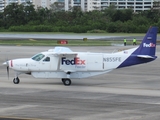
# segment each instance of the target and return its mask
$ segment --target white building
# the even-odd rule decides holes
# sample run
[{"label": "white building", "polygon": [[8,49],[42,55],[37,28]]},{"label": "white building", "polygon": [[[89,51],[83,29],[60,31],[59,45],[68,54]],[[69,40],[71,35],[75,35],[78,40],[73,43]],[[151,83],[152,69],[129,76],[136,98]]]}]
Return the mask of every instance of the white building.
[{"label": "white building", "polygon": [[0,12],[2,12],[3,11],[5,7],[4,4],[4,0],[0,0]]},{"label": "white building", "polygon": [[123,9],[132,8],[134,12],[148,10],[152,8],[153,4],[153,0],[80,0],[82,1],[78,0],[65,0],[65,9],[66,11],[69,10],[70,7],[76,6],[80,6],[83,11],[84,11],[101,10],[107,8],[111,5],[115,5],[117,9]]},{"label": "white building", "polygon": [[23,4],[29,1],[32,2],[34,1],[31,0],[0,0],[0,12],[3,12],[5,7],[10,4],[13,3]]},{"label": "white building", "polygon": [[108,8],[111,5],[115,5],[117,9],[123,9],[132,8],[134,12],[148,10],[152,8],[153,6],[153,0],[0,0],[0,11],[3,11],[4,7],[11,3],[16,2],[20,3],[18,4],[24,3],[28,1],[33,2],[33,3],[35,6],[35,8],[40,7],[44,7],[50,8],[50,5],[54,3],[55,2],[63,3],[65,12],[66,11],[71,10],[72,7],[77,6],[81,7],[82,11],[103,10],[102,9]]},{"label": "white building", "polygon": [[32,0],[2,0],[4,1],[4,5],[5,7],[10,4],[13,3],[17,3],[21,4],[25,3],[29,1],[32,2]]},{"label": "white building", "polygon": [[5,9],[3,8],[12,3],[14,3],[23,4],[27,2],[29,2],[33,3],[34,6],[35,4],[35,8],[40,7],[45,7],[43,8],[47,7],[48,9],[51,3],[51,1],[54,1],[52,0],[0,0],[0,10],[1,10]]},{"label": "white building", "polygon": [[51,3],[51,1],[54,1],[52,0],[33,0],[33,5],[35,5],[35,10],[37,7],[41,7],[46,8],[47,7],[48,9]]}]

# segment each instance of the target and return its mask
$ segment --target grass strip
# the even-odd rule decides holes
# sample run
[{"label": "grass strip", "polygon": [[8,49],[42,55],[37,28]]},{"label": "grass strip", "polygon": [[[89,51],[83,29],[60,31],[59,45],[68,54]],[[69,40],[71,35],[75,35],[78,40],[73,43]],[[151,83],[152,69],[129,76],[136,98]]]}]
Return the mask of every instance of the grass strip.
[{"label": "grass strip", "polygon": [[[61,44],[57,42],[60,40],[37,40],[33,39],[23,40],[20,39],[16,40],[0,40],[0,45],[6,45],[21,46],[109,46],[118,44],[119,45],[123,45],[123,41],[117,40],[89,40],[85,41],[81,40],[67,40],[68,44]],[[132,45],[132,41],[127,41],[127,45]],[[141,41],[137,41],[137,44],[140,44]]]}]

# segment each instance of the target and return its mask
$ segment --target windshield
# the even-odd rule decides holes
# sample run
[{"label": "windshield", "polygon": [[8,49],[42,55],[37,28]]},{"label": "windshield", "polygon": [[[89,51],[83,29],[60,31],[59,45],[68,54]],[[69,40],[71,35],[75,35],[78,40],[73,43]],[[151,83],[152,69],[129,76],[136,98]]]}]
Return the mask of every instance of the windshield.
[{"label": "windshield", "polygon": [[38,54],[32,57],[32,59],[36,61],[40,61],[45,55],[44,55],[40,53],[41,54]]}]

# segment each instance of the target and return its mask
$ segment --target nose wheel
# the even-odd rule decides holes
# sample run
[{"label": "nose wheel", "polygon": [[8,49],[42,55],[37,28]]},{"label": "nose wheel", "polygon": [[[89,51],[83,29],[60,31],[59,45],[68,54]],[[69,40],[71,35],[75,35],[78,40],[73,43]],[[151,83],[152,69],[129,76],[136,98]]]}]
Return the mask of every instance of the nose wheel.
[{"label": "nose wheel", "polygon": [[71,80],[67,78],[62,78],[62,81],[65,86],[70,86],[71,84]]},{"label": "nose wheel", "polygon": [[13,83],[15,84],[19,84],[20,81],[18,77],[17,77],[13,79]]}]

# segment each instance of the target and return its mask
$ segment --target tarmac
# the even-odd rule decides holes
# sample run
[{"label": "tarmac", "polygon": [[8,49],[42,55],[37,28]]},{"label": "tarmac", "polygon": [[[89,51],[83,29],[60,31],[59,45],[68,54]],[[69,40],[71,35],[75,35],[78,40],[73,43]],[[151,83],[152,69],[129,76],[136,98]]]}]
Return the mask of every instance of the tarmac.
[{"label": "tarmac", "polygon": [[[159,115],[160,108],[160,57],[160,47],[158,44],[156,54],[158,57],[155,61],[145,64],[138,65],[124,68],[117,69],[109,73],[97,76],[84,79],[72,79],[72,86],[64,86],[60,79],[36,79],[29,75],[20,75],[19,77],[21,81],[18,85],[13,84],[14,71],[10,69],[9,78],[8,80],[6,67],[1,64],[8,59],[23,58],[31,57],[39,52],[44,51],[51,49],[51,47],[25,46],[0,46],[0,90],[0,120],[98,120],[96,119],[103,120],[160,120],[160,113]],[[73,47],[69,47],[74,51],[99,52],[112,52],[119,49],[123,49],[135,47],[136,46],[113,46],[79,47]]]}]

